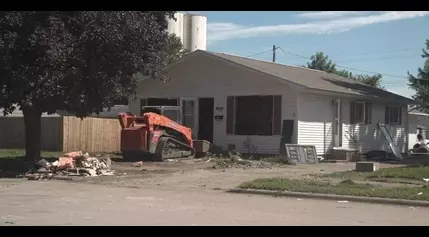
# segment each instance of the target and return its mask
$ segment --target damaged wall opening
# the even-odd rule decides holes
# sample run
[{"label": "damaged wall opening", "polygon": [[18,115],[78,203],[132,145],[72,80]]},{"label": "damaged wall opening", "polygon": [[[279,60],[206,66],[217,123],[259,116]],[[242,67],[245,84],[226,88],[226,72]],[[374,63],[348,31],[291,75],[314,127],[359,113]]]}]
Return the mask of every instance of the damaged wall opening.
[{"label": "damaged wall opening", "polygon": [[229,96],[227,99],[227,134],[244,135],[260,135],[264,136],[279,135],[281,130],[281,96],[276,96],[270,95],[268,96]]},{"label": "damaged wall opening", "polygon": [[[140,100],[140,105],[143,106],[179,106],[179,99],[177,98],[144,98]],[[140,106],[140,115],[142,115],[142,109]]]},{"label": "damaged wall opening", "polygon": [[178,98],[143,98],[145,99],[141,99],[141,106],[177,106],[179,105]]}]

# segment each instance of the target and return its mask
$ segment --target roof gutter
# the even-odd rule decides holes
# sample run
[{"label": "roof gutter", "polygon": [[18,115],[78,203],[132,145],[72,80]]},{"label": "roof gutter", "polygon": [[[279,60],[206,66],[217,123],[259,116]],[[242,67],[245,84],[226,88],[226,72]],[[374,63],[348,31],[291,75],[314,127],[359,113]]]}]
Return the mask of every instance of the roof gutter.
[{"label": "roof gutter", "polygon": [[374,100],[381,101],[389,103],[394,103],[407,104],[411,104],[418,103],[418,102],[404,97],[404,100],[390,99],[376,97],[364,95],[359,95],[342,92],[320,89],[319,89],[308,88],[303,91],[307,92],[326,95],[327,94],[334,96],[340,96],[349,98],[360,99],[364,98],[368,100]]}]

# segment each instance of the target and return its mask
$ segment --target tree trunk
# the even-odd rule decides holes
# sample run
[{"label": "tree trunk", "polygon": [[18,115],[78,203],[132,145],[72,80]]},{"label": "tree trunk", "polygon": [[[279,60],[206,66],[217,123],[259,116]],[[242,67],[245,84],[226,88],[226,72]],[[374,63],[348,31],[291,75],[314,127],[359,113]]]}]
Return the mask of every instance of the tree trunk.
[{"label": "tree trunk", "polygon": [[41,156],[41,115],[42,113],[35,108],[29,107],[25,107],[23,110],[24,120],[25,126],[26,154],[26,158],[30,161],[38,161]]}]

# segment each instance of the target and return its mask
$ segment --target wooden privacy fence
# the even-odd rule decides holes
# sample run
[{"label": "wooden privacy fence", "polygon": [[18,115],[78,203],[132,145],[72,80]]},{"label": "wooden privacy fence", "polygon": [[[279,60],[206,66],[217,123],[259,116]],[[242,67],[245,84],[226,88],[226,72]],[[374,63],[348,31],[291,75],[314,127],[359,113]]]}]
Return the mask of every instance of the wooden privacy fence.
[{"label": "wooden privacy fence", "polygon": [[[62,151],[67,152],[80,150],[86,152],[102,153],[103,152],[120,152],[120,134],[121,128],[117,119],[113,118],[97,118],[89,117],[82,120],[78,118],[70,116],[63,116],[61,117],[42,117],[42,149],[52,151]],[[11,149],[21,149],[25,148],[25,130],[23,117],[0,117],[0,148]]]},{"label": "wooden privacy fence", "polygon": [[[0,117],[0,148],[7,149],[21,149],[25,148],[25,132],[24,119],[21,115],[21,117]],[[41,131],[42,150],[57,151],[62,151],[62,117],[42,117],[41,126]]]},{"label": "wooden privacy fence", "polygon": [[68,116],[63,118],[63,151],[74,151],[81,150],[85,152],[120,152],[120,134],[121,128],[118,119],[108,118],[86,118],[82,120],[78,118]]}]

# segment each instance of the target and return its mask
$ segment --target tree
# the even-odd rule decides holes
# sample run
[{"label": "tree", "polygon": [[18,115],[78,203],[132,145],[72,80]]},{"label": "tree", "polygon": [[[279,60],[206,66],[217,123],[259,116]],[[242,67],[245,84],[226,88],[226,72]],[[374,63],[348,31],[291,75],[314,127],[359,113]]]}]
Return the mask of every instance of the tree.
[{"label": "tree", "polygon": [[335,63],[326,55],[322,52],[318,52],[310,57],[311,61],[307,65],[308,68],[324,71],[330,73],[334,73],[341,76],[362,82],[363,83],[375,87],[382,88],[381,84],[382,74],[370,75],[354,74],[349,71],[342,69],[343,70],[338,70]]},{"label": "tree", "polygon": [[167,16],[174,19],[173,12],[107,11],[3,11],[0,14],[0,108],[4,108],[5,115],[18,108],[23,111],[25,125],[26,147],[26,156],[30,159],[39,159],[41,147],[41,115],[45,112],[51,114],[59,110],[70,112],[81,118],[92,113],[98,114],[106,108],[111,108],[115,101],[125,96],[131,96],[135,94],[136,83],[132,75],[139,71],[156,78],[162,78],[161,70],[165,61],[163,52],[167,44]]},{"label": "tree", "polygon": [[352,78],[353,76],[353,74],[349,71],[342,69],[344,70],[336,70],[336,68],[334,73],[336,73],[338,75],[348,78]]},{"label": "tree", "polygon": [[418,68],[418,72],[416,76],[414,76],[408,72],[409,78],[409,86],[416,91],[416,93],[413,97],[413,99],[423,102],[419,107],[425,111],[429,111],[429,39],[425,42],[426,49],[422,49],[423,52],[422,57],[426,59],[424,63],[423,68]]},{"label": "tree", "polygon": [[[181,39],[174,34],[170,34],[167,40],[167,44],[163,52],[164,52],[164,65],[167,66],[183,57],[189,53],[189,51],[184,49],[182,42],[181,44]],[[117,100],[115,101],[115,105],[128,105],[129,101],[129,100],[128,96],[124,96]],[[144,80],[149,75],[145,75],[141,72],[137,72],[133,77],[136,81]]]},{"label": "tree", "polygon": [[351,78],[357,80],[365,84],[375,87],[380,88],[385,88],[381,86],[381,82],[382,76],[381,74],[371,75],[364,75],[360,74],[362,75],[358,75],[354,76],[348,78]]},{"label": "tree", "polygon": [[189,53],[189,51],[184,49],[182,44],[181,39],[174,34],[170,34],[168,38],[168,41],[167,46],[165,51],[166,55],[165,57],[166,61],[165,64],[168,65],[178,60],[183,57]]},{"label": "tree", "polygon": [[329,58],[329,57],[322,52],[317,52],[316,54],[311,56],[311,62],[307,63],[307,67],[313,69],[324,71],[330,73],[335,73],[336,71],[336,66]]}]

